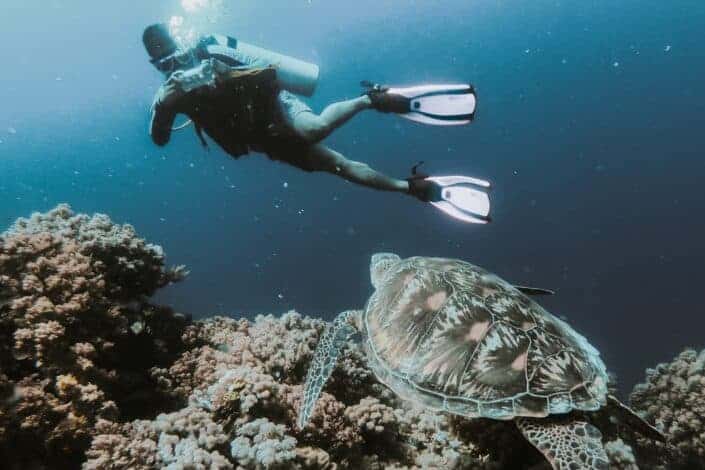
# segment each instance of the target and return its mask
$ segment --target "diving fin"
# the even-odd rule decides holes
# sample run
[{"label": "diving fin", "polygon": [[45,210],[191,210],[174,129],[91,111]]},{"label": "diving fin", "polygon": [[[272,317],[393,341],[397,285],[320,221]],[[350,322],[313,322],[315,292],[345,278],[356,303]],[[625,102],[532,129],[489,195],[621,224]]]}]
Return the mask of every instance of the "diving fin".
[{"label": "diving fin", "polygon": [[490,202],[488,192],[491,186],[489,182],[475,178],[463,176],[443,176],[439,177],[429,177],[425,179],[436,184],[440,189],[439,199],[429,201],[430,204],[456,219],[466,222],[480,224],[490,223]]},{"label": "diving fin", "polygon": [[407,179],[409,183],[409,193],[422,201],[427,202],[454,218],[468,223],[483,224],[490,222],[490,203],[488,192],[491,186],[489,182],[475,178],[463,176],[448,176],[432,177],[418,172],[418,167],[424,163],[420,162],[412,168],[412,176]]},{"label": "diving fin", "polygon": [[521,292],[526,295],[531,296],[546,296],[555,295],[555,291],[547,289],[532,287],[515,285],[514,287]]},{"label": "diving fin", "polygon": [[375,109],[384,112],[393,112],[406,119],[424,124],[444,126],[461,125],[468,124],[474,119],[476,107],[476,96],[473,86],[469,84],[427,85],[407,87],[384,87],[365,81],[360,84],[366,88]]}]

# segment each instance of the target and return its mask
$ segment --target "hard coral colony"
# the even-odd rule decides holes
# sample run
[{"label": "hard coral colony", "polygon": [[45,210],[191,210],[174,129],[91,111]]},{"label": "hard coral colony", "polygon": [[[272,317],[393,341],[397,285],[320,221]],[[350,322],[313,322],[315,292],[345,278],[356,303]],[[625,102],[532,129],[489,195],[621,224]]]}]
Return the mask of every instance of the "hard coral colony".
[{"label": "hard coral colony", "polygon": [[[464,418],[413,406],[379,383],[369,369],[361,347],[348,340],[311,416],[311,424],[300,430],[296,425],[305,376],[327,322],[291,312],[278,316],[258,316],[254,320],[217,317],[195,322],[167,307],[155,305],[148,299],[157,289],[185,277],[185,268],[166,269],[163,250],[140,239],[131,226],[114,224],[108,217],[77,215],[64,205],[49,212],[18,220],[0,239],[0,458],[5,468],[168,469],[200,468],[229,469],[392,469],[437,468],[500,469],[542,468],[543,459],[508,422]],[[646,383],[637,386],[631,396],[632,407],[669,437],[668,445],[655,443],[612,423],[609,416],[596,414],[612,469],[698,469],[704,458],[705,352],[686,350],[672,362],[647,371]]]}]

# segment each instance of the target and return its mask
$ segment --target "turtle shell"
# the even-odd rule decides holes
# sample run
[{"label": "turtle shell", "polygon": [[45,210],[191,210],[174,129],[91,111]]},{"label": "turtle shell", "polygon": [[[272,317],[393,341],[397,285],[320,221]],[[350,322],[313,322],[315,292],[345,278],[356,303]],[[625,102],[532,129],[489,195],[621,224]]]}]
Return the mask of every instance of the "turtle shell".
[{"label": "turtle shell", "polygon": [[368,303],[364,316],[365,343],[371,367],[380,380],[402,397],[435,409],[472,417],[510,419],[518,416],[539,417],[578,410],[594,411],[605,404],[607,389],[606,368],[597,351],[585,338],[501,278],[469,263],[451,259],[417,257],[399,261],[392,266]]}]

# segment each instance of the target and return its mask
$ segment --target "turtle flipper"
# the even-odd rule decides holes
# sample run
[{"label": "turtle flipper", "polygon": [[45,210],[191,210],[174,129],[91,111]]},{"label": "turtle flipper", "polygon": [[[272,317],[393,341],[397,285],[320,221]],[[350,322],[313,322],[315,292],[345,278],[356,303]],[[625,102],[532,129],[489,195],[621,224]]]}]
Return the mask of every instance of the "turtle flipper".
[{"label": "turtle flipper", "polygon": [[608,395],[607,397],[610,408],[619,419],[631,428],[643,436],[660,442],[667,442],[667,437],[657,428],[646,421],[628,406],[612,395]]},{"label": "turtle flipper", "polygon": [[349,337],[356,332],[353,322],[355,316],[359,315],[361,311],[345,311],[337,316],[320,340],[307,374],[301,405],[297,422],[298,428],[303,429],[311,417],[314,407],[323,387],[330,376],[336,364],[341,349]]},{"label": "turtle flipper", "polygon": [[539,419],[517,418],[516,424],[527,440],[539,450],[551,464],[554,470],[609,470],[609,462],[602,443],[602,436],[599,430],[587,422],[558,418],[547,418]]}]

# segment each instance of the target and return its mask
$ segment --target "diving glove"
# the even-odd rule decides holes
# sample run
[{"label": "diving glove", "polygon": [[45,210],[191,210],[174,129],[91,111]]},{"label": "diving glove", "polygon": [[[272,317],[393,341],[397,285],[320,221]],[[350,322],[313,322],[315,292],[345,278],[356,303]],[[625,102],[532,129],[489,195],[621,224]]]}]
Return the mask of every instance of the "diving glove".
[{"label": "diving glove", "polygon": [[448,176],[432,177],[418,172],[419,163],[412,168],[412,174],[407,180],[409,184],[409,193],[423,202],[427,202],[452,217],[468,223],[483,224],[490,222],[490,202],[488,194],[491,184],[484,180],[463,176]]}]

